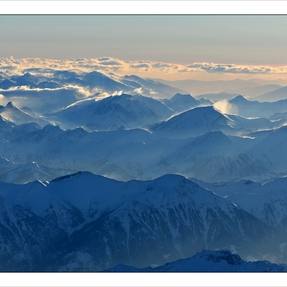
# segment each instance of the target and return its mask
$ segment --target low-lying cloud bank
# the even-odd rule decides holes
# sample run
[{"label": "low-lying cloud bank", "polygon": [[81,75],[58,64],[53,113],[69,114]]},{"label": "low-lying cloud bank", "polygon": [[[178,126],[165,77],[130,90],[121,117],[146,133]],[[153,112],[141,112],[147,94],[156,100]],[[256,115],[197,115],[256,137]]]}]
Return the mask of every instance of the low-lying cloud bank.
[{"label": "low-lying cloud bank", "polygon": [[154,61],[130,61],[109,57],[91,58],[69,59],[28,58],[24,58],[18,59],[11,57],[9,58],[0,58],[0,77],[6,75],[19,74],[25,72],[39,73],[48,75],[53,70],[70,70],[80,72],[87,72],[95,70],[100,70],[109,73],[116,73],[121,74],[147,72],[180,73],[202,72],[213,73],[244,74],[287,74],[287,66],[245,65],[209,63],[193,63],[184,65],[182,64]]}]

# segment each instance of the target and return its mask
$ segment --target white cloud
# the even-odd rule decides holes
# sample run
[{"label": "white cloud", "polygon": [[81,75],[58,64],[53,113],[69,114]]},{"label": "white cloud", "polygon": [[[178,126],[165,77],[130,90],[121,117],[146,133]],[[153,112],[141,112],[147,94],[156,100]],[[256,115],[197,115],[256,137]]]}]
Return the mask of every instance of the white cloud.
[{"label": "white cloud", "polygon": [[227,100],[222,100],[215,102],[213,105],[214,108],[222,113],[227,114],[237,114],[238,112],[236,107],[231,103]]},{"label": "white cloud", "polygon": [[181,64],[158,61],[126,61],[121,59],[109,57],[101,57],[99,58],[62,59],[34,58],[24,58],[20,59],[10,58],[0,58],[0,75],[22,74],[26,71],[33,73],[44,73],[48,74],[54,70],[66,70],[80,72],[88,72],[98,70],[108,73],[114,73],[123,74],[141,72],[149,72],[149,71],[169,73],[186,73],[197,72],[239,74],[287,74],[287,66],[282,66],[254,65],[244,65],[217,63],[193,63],[185,65]]},{"label": "white cloud", "polygon": [[9,102],[6,97],[1,94],[0,95],[0,105],[3,106],[7,104]]},{"label": "white cloud", "polygon": [[283,68],[284,69],[280,69],[268,66],[263,66],[245,65],[227,64],[205,63],[194,63],[190,65],[188,65],[188,68],[199,69],[207,72],[214,73],[230,73],[251,74],[256,74],[277,73],[286,73],[287,71],[287,66],[281,68]]},{"label": "white cloud", "polygon": [[74,91],[84,97],[90,97],[99,92],[97,89],[87,89],[81,86],[75,85],[63,85],[63,86],[56,88],[33,88],[26,86],[18,86],[12,87],[8,89],[0,89],[0,105],[5,99],[6,102],[6,99],[1,93],[10,92],[15,92],[19,91],[26,92],[32,92],[36,93],[47,92],[54,92],[61,91],[65,90]]}]

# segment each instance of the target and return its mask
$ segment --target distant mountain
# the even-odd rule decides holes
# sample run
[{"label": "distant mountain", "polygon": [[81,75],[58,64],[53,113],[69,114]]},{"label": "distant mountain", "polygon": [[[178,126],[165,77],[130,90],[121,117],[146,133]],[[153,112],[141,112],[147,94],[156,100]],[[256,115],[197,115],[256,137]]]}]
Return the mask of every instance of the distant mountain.
[{"label": "distant mountain", "polygon": [[[287,196],[286,191],[287,177],[282,178],[276,178],[266,182],[261,183],[259,182],[242,180],[237,182],[232,182],[216,184],[211,184],[200,182],[199,184],[205,188],[212,191],[221,196],[235,203],[239,206],[252,214],[267,224],[281,229],[282,234],[287,231]],[[287,250],[283,251],[286,255]]]},{"label": "distant mountain", "polygon": [[29,69],[32,70],[21,75],[17,75],[0,79],[0,92],[7,98],[7,102],[12,101],[19,109],[28,108],[34,112],[39,113],[43,115],[54,112],[70,105],[80,100],[99,95],[103,95],[107,96],[111,95],[124,93],[134,95],[143,95],[156,98],[167,98],[184,91],[156,80],[143,78],[133,75],[125,76],[121,76],[109,73],[107,74],[99,71],[95,71],[84,73],[77,73],[72,71],[56,70],[51,69],[47,72],[38,71],[37,74],[33,74],[33,69]]},{"label": "distant mountain", "polygon": [[34,75],[29,72],[25,72],[24,74],[20,75],[15,75],[5,79],[0,79],[0,89],[9,90],[7,89],[18,87],[28,87],[32,89],[33,88],[41,88],[39,89],[46,88],[58,88],[59,86],[57,83],[50,78],[43,75]]},{"label": "distant mountain", "polygon": [[5,106],[0,106],[0,115],[5,119],[14,123],[15,124],[19,125],[29,123],[36,123],[43,126],[44,125],[48,124],[48,121],[40,117],[36,117],[31,115],[24,111],[18,108],[11,102],[10,102]]},{"label": "distant mountain", "polygon": [[81,83],[84,86],[92,88],[96,88],[101,89],[108,92],[121,91],[129,91],[130,87],[122,82],[106,75],[103,73],[96,71],[95,71],[83,75],[82,80],[81,78]]},{"label": "distant mountain", "polygon": [[0,92],[7,98],[7,100],[12,102],[18,107],[23,110],[25,107],[31,110],[36,113],[43,114],[50,113],[56,111],[69,105],[84,97],[79,91],[73,88],[60,88],[58,89],[27,89],[21,90],[15,89],[3,91]]},{"label": "distant mountain", "polygon": [[218,101],[227,100],[231,99],[237,96],[237,94],[232,93],[228,93],[223,92],[219,93],[207,93],[198,95],[196,98],[205,99],[206,99],[214,103]]},{"label": "distant mountain", "polygon": [[163,83],[160,81],[152,79],[145,79],[135,75],[127,75],[122,78],[122,81],[127,84],[132,86],[137,89],[142,88],[144,93],[143,94],[151,95],[152,96],[156,98],[167,98],[172,96],[178,93],[184,93],[184,90],[176,88],[174,86]]},{"label": "distant mountain", "polygon": [[10,78],[13,83],[14,81],[14,86],[23,86],[34,87],[37,83],[41,82],[41,77],[30,74],[32,73],[27,72],[22,75],[17,75],[13,76]]},{"label": "distant mountain", "polygon": [[[287,172],[286,159],[280,152],[281,141],[285,142],[284,129],[277,131],[285,121],[254,117],[257,113],[262,116],[267,116],[277,110],[284,110],[284,101],[271,103],[251,101],[241,96],[234,97],[229,103],[241,114],[247,114],[248,118],[240,115],[232,115],[223,113],[211,106],[203,106],[202,102],[186,94],[178,94],[168,99],[160,100],[149,97],[124,94],[100,99],[96,96],[87,97],[77,89],[69,87],[64,93],[62,89],[48,89],[44,91],[36,89],[7,90],[5,98],[22,101],[23,106],[9,104],[0,108],[3,114],[0,123],[0,155],[16,165],[14,177],[9,169],[3,172],[3,180],[16,178],[18,182],[28,182],[35,179],[43,179],[50,180],[67,172],[85,170],[120,180],[139,179],[149,179],[168,173],[177,173],[207,181],[225,181],[245,179],[264,180],[283,175]],[[62,70],[52,77],[53,81],[79,83],[84,75]],[[51,169],[50,173],[26,172],[25,165],[29,166],[32,162],[36,162],[39,166]],[[49,115],[49,120],[52,124],[42,129],[37,123],[44,117],[38,115],[44,110],[52,111]],[[133,82],[133,88],[140,87],[139,83]],[[14,118],[14,123],[8,120],[8,115]],[[183,112],[178,111],[186,108],[191,108]],[[5,111],[7,118],[3,117]],[[270,134],[270,139],[265,138]],[[20,125],[26,122],[30,124]]]},{"label": "distant mountain", "polygon": [[27,72],[22,75],[16,75],[12,76],[8,79],[6,79],[0,80],[0,89],[8,89],[14,87],[23,87],[21,86],[36,87],[37,85],[37,83],[41,82],[41,77],[37,76],[35,76]]},{"label": "distant mountain", "polygon": [[254,103],[255,104],[260,102],[258,102],[249,100],[245,97],[241,95],[238,95],[236,96],[232,98],[231,97],[230,103],[237,105],[244,104]]},{"label": "distant mountain", "polygon": [[261,118],[246,118],[236,115],[228,115],[228,118],[232,120],[233,122],[232,124],[233,128],[243,132],[246,133],[254,131],[259,131],[269,129],[277,128],[282,126],[284,122],[281,120],[272,121],[271,119]]},{"label": "distant mountain", "polygon": [[67,85],[76,85],[87,88],[96,89],[110,93],[121,92],[131,93],[135,89],[141,89],[145,94],[160,98],[164,97],[169,97],[179,92],[183,92],[183,90],[176,88],[172,86],[153,79],[146,79],[135,75],[117,76],[114,74],[109,74],[99,71],[95,71],[84,73],[77,73],[72,71],[58,70],[49,69],[49,76],[46,76],[45,72],[42,74],[38,72],[35,76],[32,71],[19,75],[14,76],[7,78],[0,79],[0,89],[7,89],[26,86],[30,88],[38,88],[42,89],[49,88],[58,88]]},{"label": "distant mountain", "polygon": [[176,87],[184,90],[196,96],[204,94],[212,93],[225,94],[223,93],[232,94],[243,94],[248,96],[248,98],[253,98],[261,95],[265,93],[273,91],[281,87],[280,83],[274,81],[270,81],[251,79],[246,80],[240,79],[236,79],[232,80],[221,80],[211,81],[189,80],[185,80],[165,81],[165,83],[170,84]]},{"label": "distant mountain", "polygon": [[164,99],[163,101],[166,105],[177,113],[185,111],[190,109],[196,107],[204,105],[209,105],[212,103],[207,100],[201,99],[199,100],[195,98],[188,94],[181,94],[177,93],[172,97],[168,99]]},{"label": "distant mountain", "polygon": [[52,119],[59,121],[60,124],[65,127],[84,127],[90,130],[111,130],[137,128],[147,127],[149,125],[167,118],[174,112],[164,104],[150,97],[138,96],[134,96],[123,94],[123,95],[108,97],[101,100],[91,99],[79,101],[63,109],[52,115]]},{"label": "distant mountain", "polygon": [[213,182],[232,181],[244,178],[247,179],[261,179],[270,178],[273,174],[270,166],[269,161],[259,155],[256,156],[248,153],[255,143],[252,139],[238,137],[228,136],[220,132],[211,132],[191,140],[182,144],[182,146],[169,154],[160,161],[160,165],[166,170],[183,174],[189,177]]},{"label": "distant mountain", "polygon": [[175,137],[179,138],[186,137],[194,137],[202,135],[209,132],[216,131],[225,131],[227,132],[231,130],[228,117],[227,117],[216,110],[211,106],[204,107],[200,107],[192,109],[174,116],[167,120],[154,126],[153,129],[154,132],[167,135],[171,137]]},{"label": "distant mountain", "polygon": [[245,261],[239,256],[226,250],[214,251],[205,250],[200,252],[189,258],[182,259],[172,262],[166,264],[161,266],[156,267],[140,268],[136,268],[131,266],[123,265],[119,265],[107,271],[116,272],[287,272],[287,266],[282,264],[277,264],[271,263],[267,261]]},{"label": "distant mountain", "polygon": [[261,137],[259,131],[257,135],[258,139],[256,143],[250,152],[251,153],[256,156],[260,156],[268,160],[270,165],[272,166],[272,170],[277,173],[284,175],[287,174],[286,164],[287,156],[286,152],[282,152],[282,145],[287,139],[287,125],[277,129],[272,129],[264,131]]},{"label": "distant mountain", "polygon": [[184,92],[180,89],[176,88],[172,86],[153,79],[146,79],[135,75],[117,76],[113,74],[107,74],[99,71],[95,71],[87,73],[79,74],[73,73],[69,71],[58,71],[54,74],[55,76],[52,80],[63,85],[64,84],[72,84],[79,85],[86,88],[95,89],[110,93],[118,92],[133,94],[131,93],[142,94],[152,96],[156,98],[164,98],[169,97],[179,92]]},{"label": "distant mountain", "polygon": [[[207,132],[205,123],[199,123],[203,126],[201,135],[199,135],[200,130],[190,129],[177,136],[177,128],[162,132],[139,129],[106,131],[100,132],[88,132],[80,128],[72,130],[63,130],[55,126],[48,125],[43,128],[32,125],[13,126],[10,122],[3,121],[3,126],[0,125],[0,132],[2,139],[0,146],[0,152],[9,160],[21,164],[35,161],[41,166],[49,167],[56,171],[60,168],[64,170],[80,171],[84,170],[122,180],[135,179],[150,179],[168,173],[177,173],[207,181],[224,181],[237,180],[241,178],[261,180],[280,174],[287,170],[284,156],[280,156],[279,151],[280,140],[266,145],[262,141],[268,132],[261,136],[248,133],[250,126],[244,122],[244,127],[247,131],[247,136],[242,137],[226,135],[219,130],[212,132]],[[240,134],[243,124],[226,116],[230,134]],[[266,153],[268,145],[271,150]],[[251,120],[252,125],[257,125]],[[272,144],[276,150],[272,149]],[[30,177],[25,180],[29,181]]]},{"label": "distant mountain", "polygon": [[[180,176],[167,175],[151,181],[138,181],[120,182],[83,172],[74,175],[62,177],[51,182],[42,184],[36,182],[24,185],[0,184],[1,210],[0,215],[1,229],[7,231],[0,234],[2,245],[0,252],[1,270],[17,271],[42,270],[94,271],[106,269],[121,263],[139,267],[160,264],[190,256],[203,249],[227,248],[233,245],[242,254],[259,255],[257,248],[271,230],[257,219],[228,201],[205,190],[196,184]],[[146,252],[152,248],[154,252]]]},{"label": "distant mountain", "polygon": [[251,101],[240,95],[228,101],[230,102],[232,110],[236,113],[244,117],[269,117],[276,113],[285,112],[287,108],[287,99],[285,100],[276,101],[272,102],[261,102],[253,100]]},{"label": "distant mountain", "polygon": [[287,98],[287,86],[282,86],[284,87],[280,87],[268,92],[261,95],[255,98],[261,101],[267,101],[272,102],[280,100],[286,100]]}]

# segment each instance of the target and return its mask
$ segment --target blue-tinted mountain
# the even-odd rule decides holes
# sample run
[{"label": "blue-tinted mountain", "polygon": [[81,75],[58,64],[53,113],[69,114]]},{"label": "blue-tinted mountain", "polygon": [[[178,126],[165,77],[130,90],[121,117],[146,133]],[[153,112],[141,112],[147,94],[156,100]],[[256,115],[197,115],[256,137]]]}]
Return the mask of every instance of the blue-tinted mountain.
[{"label": "blue-tinted mountain", "polygon": [[80,127],[84,127],[90,130],[111,130],[137,128],[146,127],[156,122],[158,122],[168,117],[172,114],[172,110],[162,103],[161,102],[149,97],[139,96],[133,96],[124,94],[118,96],[108,97],[101,100],[93,99],[83,100],[75,103],[67,107],[53,115],[52,118],[57,120],[65,126]]},{"label": "blue-tinted mountain", "polygon": [[231,252],[227,250],[213,251],[205,250],[200,252],[189,258],[182,259],[172,262],[156,267],[140,268],[136,268],[131,266],[123,265],[119,265],[112,268],[107,271],[114,272],[286,272],[287,266],[282,264],[276,264],[266,261],[248,261],[244,260],[238,255]]},{"label": "blue-tinted mountain", "polygon": [[172,86],[153,79],[148,79],[144,78],[134,75],[127,75],[122,78],[123,82],[136,88],[140,88],[144,89],[144,91],[153,96],[156,98],[167,98],[173,96],[178,93],[182,93],[185,91]]},{"label": "blue-tinted mountain", "polygon": [[262,102],[254,100],[249,100],[241,95],[234,98],[229,101],[232,106],[232,109],[238,114],[244,117],[269,117],[276,113],[285,112],[287,108],[287,99],[278,101],[270,102]]},{"label": "blue-tinted mountain", "polygon": [[25,108],[29,108],[33,112],[44,115],[44,114],[54,112],[69,105],[82,98],[82,96],[79,91],[73,88],[61,88],[57,89],[44,89],[40,90],[36,89],[22,89],[24,90],[13,89],[0,92],[4,95],[8,102],[10,101],[14,103],[18,107],[22,109]]},{"label": "blue-tinted mountain", "polygon": [[188,94],[183,94],[177,93],[172,97],[168,99],[164,99],[163,102],[175,112],[178,113],[188,110],[192,108],[197,107],[203,105],[210,105],[211,103],[205,100],[200,99],[200,100],[197,99]]},{"label": "blue-tinted mountain", "polygon": [[216,131],[225,131],[227,132],[231,130],[231,126],[229,124],[230,120],[226,116],[222,114],[211,106],[204,107],[200,107],[189,110],[174,116],[167,120],[155,125],[153,128],[154,132],[162,134],[169,135],[172,137],[194,137],[202,135],[209,132]]},{"label": "blue-tinted mountain", "polygon": [[269,101],[269,102],[281,100],[286,100],[287,98],[287,87],[285,86],[281,87],[278,87],[273,89],[273,90],[263,94],[257,97],[256,98],[261,101]]},{"label": "blue-tinted mountain", "polygon": [[43,126],[43,125],[48,124],[48,121],[41,117],[36,117],[18,108],[11,102],[10,102],[5,105],[7,106],[0,106],[0,113],[1,117],[17,125],[25,124],[30,123],[36,123]]},{"label": "blue-tinted mountain", "polygon": [[183,177],[175,175],[167,175],[151,181],[138,181],[120,182],[88,173],[83,172],[63,177],[47,183],[35,182],[23,185],[17,185],[4,183],[0,184],[1,209],[0,216],[1,229],[0,238],[3,247],[0,252],[1,270],[18,271],[43,271],[47,270],[94,271],[107,269],[120,263],[140,267],[167,262],[190,256],[203,249],[226,248],[233,245],[243,254],[259,255],[257,248],[270,231],[269,227],[253,216],[226,200],[204,189]]}]

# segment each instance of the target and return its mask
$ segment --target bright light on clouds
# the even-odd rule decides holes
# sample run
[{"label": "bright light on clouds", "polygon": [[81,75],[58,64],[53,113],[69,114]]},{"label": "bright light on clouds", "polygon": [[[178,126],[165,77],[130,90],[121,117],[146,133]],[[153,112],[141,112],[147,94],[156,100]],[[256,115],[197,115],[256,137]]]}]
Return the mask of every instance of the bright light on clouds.
[{"label": "bright light on clouds", "polygon": [[10,57],[8,58],[0,58],[0,75],[24,74],[25,72],[45,74],[47,77],[52,70],[66,70],[78,72],[88,72],[97,70],[111,74],[117,75],[130,74],[136,74],[153,77],[166,78],[196,78],[196,75],[221,75],[238,77],[243,76],[269,76],[273,77],[287,75],[287,66],[247,65],[208,63],[193,63],[184,65],[182,64],[157,61],[128,61],[121,59],[109,57],[72,59],[60,59],[38,58],[16,58]]},{"label": "bright light on clouds", "polygon": [[237,114],[237,111],[235,106],[231,104],[228,100],[221,100],[219,101],[218,101],[213,104],[214,108],[222,113],[227,114]]}]

